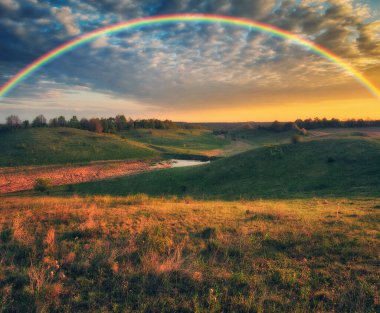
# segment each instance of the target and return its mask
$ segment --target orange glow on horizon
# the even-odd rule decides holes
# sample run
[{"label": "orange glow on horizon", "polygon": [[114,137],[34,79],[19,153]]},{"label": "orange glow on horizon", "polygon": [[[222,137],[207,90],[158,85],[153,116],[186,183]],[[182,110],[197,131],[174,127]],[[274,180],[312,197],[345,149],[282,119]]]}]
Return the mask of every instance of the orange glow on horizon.
[{"label": "orange glow on horizon", "polygon": [[195,111],[189,110],[173,113],[169,112],[161,113],[157,118],[169,118],[176,121],[197,122],[244,122],[248,121],[269,122],[276,120],[281,121],[293,121],[299,118],[303,119],[316,117],[321,118],[337,118],[342,120],[353,119],[380,119],[380,102],[375,99],[353,99],[355,100],[325,101],[306,105],[303,103],[289,103],[253,106],[243,106],[231,108],[226,108],[200,109]]}]

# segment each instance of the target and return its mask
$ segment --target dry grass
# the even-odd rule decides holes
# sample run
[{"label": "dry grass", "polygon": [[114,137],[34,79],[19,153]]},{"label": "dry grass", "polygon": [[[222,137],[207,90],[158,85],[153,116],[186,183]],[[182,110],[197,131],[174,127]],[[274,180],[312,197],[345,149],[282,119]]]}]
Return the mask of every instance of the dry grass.
[{"label": "dry grass", "polygon": [[3,312],[95,312],[232,312],[375,312],[380,310],[379,287],[380,220],[379,200],[319,199],[280,201],[202,202],[191,199],[150,199],[142,195],[123,198],[104,197],[70,198],[2,198],[0,206],[0,304]]}]

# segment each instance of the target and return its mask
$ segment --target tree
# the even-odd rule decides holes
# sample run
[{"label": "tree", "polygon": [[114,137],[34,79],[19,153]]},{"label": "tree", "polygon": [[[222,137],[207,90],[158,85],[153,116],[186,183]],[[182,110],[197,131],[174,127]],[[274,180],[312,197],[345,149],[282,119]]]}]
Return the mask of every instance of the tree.
[{"label": "tree", "polygon": [[272,124],[270,128],[272,128],[270,129],[276,132],[281,132],[282,128],[282,126],[280,122],[276,120],[272,123]]},{"label": "tree", "polygon": [[34,127],[45,127],[47,125],[47,121],[43,114],[39,115],[33,120],[32,125]]},{"label": "tree", "polygon": [[49,124],[50,127],[58,127],[58,119],[56,118],[52,118],[54,119],[50,119]]},{"label": "tree", "polygon": [[102,124],[99,118],[93,118],[89,120],[89,130],[94,132],[101,133],[103,132],[103,129]]},{"label": "tree", "polygon": [[30,124],[29,120],[24,120],[23,123],[22,122],[24,128],[28,128]]},{"label": "tree", "polygon": [[106,119],[101,119],[101,123],[103,130],[103,132],[108,133],[115,133],[116,131],[117,125],[116,127],[115,119],[113,118],[110,118]]},{"label": "tree", "polygon": [[84,118],[82,118],[79,123],[80,123],[80,128],[86,130],[90,130],[90,123],[88,119]]},{"label": "tree", "polygon": [[6,118],[6,120],[7,126],[11,128],[18,128],[20,126],[21,122],[20,118],[16,115],[11,115]]},{"label": "tree", "polygon": [[58,122],[58,126],[61,127],[65,127],[66,125],[66,120],[64,116],[59,116],[57,120]]},{"label": "tree", "polygon": [[130,129],[134,129],[135,127],[135,123],[133,119],[129,117],[127,123],[127,128]]},{"label": "tree", "polygon": [[127,129],[127,121],[125,116],[123,115],[117,115],[115,118],[116,127],[118,131],[121,131]]},{"label": "tree", "polygon": [[77,116],[74,115],[69,121],[68,124],[69,127],[74,128],[81,128],[81,125],[77,117]]}]

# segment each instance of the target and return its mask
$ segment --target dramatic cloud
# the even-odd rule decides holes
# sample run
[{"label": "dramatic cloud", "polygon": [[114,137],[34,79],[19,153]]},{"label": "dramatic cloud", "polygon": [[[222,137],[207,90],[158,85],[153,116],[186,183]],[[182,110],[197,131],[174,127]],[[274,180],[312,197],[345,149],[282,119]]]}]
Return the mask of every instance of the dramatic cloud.
[{"label": "dramatic cloud", "polygon": [[[68,93],[71,104],[77,96],[76,110],[87,107],[94,98],[92,94],[118,108],[124,100],[127,110],[131,108],[130,103],[140,103],[141,107],[154,107],[158,110],[186,110],[190,108],[239,106],[244,104],[261,105],[284,101],[307,101],[311,99],[345,99],[348,89],[358,97],[371,97],[352,78],[332,63],[288,42],[246,29],[220,25],[182,24],[148,27],[100,38],[65,55],[46,66],[17,88],[3,102],[10,106],[27,105],[29,98],[31,105],[44,102],[56,111],[64,108]],[[53,1],[25,0],[0,0],[0,85],[7,80],[19,70],[41,55],[72,38],[100,27],[133,18],[163,14],[191,12],[220,14],[251,18],[289,30],[327,47],[359,69],[380,85],[380,30],[379,13],[372,1],[338,0],[189,0],[174,1],[154,0],[92,0],[88,1],[72,0]]]}]

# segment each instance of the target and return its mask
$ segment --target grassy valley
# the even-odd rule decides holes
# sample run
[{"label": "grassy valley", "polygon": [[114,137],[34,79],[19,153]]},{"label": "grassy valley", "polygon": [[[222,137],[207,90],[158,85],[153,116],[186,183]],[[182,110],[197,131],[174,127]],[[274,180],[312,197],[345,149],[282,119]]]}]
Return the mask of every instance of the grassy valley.
[{"label": "grassy valley", "polygon": [[152,129],[140,129],[121,132],[121,136],[125,138],[143,143],[164,153],[171,154],[186,154],[199,155],[206,154],[210,151],[220,150],[230,143],[231,139],[213,135],[212,131],[203,129],[172,129],[168,130]]},{"label": "grassy valley", "polygon": [[81,184],[75,187],[75,192],[81,194],[101,194],[122,195],[138,193],[146,193],[152,195],[171,195],[184,196],[188,195],[198,198],[229,199],[252,198],[301,198],[319,196],[331,197],[338,196],[380,196],[380,143],[374,140],[356,139],[336,139],[334,140],[319,140],[292,144],[276,145],[256,149],[230,157],[215,161],[208,165],[191,168],[183,168],[171,169],[111,180]]},{"label": "grassy valley", "polygon": [[[0,184],[7,173],[18,172],[17,180],[24,180],[22,169],[11,166],[53,164],[68,182],[73,177],[78,181],[86,181],[87,176],[95,181],[61,186],[39,191],[25,191],[1,195],[0,218],[0,312],[316,312],[378,312],[380,308],[379,294],[380,200],[380,132],[375,129],[316,129],[294,140],[295,130],[281,132],[236,127],[226,133],[201,129],[136,129],[110,135],[65,128],[22,129],[0,135],[5,147],[0,156],[3,166],[8,166],[0,174]],[[210,164],[183,168],[159,169],[169,166],[166,159],[175,156],[189,158],[218,155]],[[33,166],[33,177],[50,177],[41,170],[50,166]],[[95,160],[104,160],[93,164],[85,164]],[[84,163],[76,166],[67,164],[76,162]]]},{"label": "grassy valley", "polygon": [[142,159],[163,157],[167,154],[172,155],[180,154],[189,155],[207,155],[209,150],[214,151],[222,148],[231,142],[227,139],[219,138],[213,135],[211,131],[203,130],[135,130],[114,134],[99,134],[92,132],[70,128],[29,128],[0,133],[0,138],[2,145],[2,150],[0,154],[0,166],[40,165],[78,163],[84,163],[93,161],[108,160]]}]

